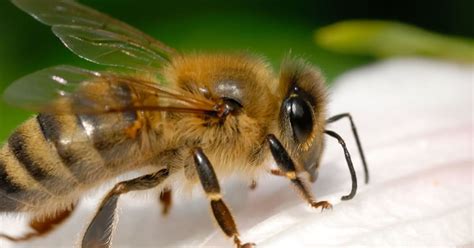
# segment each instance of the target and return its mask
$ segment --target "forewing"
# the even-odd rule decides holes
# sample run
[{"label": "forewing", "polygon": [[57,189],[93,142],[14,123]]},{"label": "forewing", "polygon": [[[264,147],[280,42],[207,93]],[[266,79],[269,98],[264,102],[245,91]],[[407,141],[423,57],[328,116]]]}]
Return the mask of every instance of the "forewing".
[{"label": "forewing", "polygon": [[127,24],[100,12],[71,0],[13,0],[12,2],[18,7],[31,15],[36,19],[43,23],[53,27],[53,31],[69,49],[81,57],[88,60],[99,64],[123,67],[136,70],[149,70],[155,68],[164,62],[169,61],[172,56],[176,54],[175,50],[169,47]]},{"label": "forewing", "polygon": [[102,114],[132,111],[159,111],[205,113],[214,111],[215,104],[212,100],[199,99],[188,93],[181,91],[166,88],[155,82],[151,82],[131,76],[105,72],[101,73],[87,70],[72,66],[62,65],[38,71],[19,79],[6,89],[4,99],[9,104],[37,112],[59,114]]},{"label": "forewing", "polygon": [[97,63],[102,64],[115,66],[116,65],[137,70],[145,70],[149,71],[160,67],[163,61],[163,56],[140,44],[130,40],[125,36],[105,30],[86,27],[74,26],[54,26],[53,31],[69,49],[79,56]]},{"label": "forewing", "polygon": [[56,67],[50,68],[38,71],[23,77],[11,84],[4,92],[4,99],[8,104],[37,112],[53,112],[60,113],[58,106],[54,106],[55,102],[59,102],[59,99],[65,99],[71,97],[71,93],[76,91],[83,82],[92,78],[101,76],[100,74],[95,72],[90,71],[70,66],[58,66]]},{"label": "forewing", "polygon": [[[19,79],[6,89],[4,97],[7,103],[40,113],[41,123],[44,123],[46,129],[55,129],[51,132],[60,134],[57,140],[63,145],[73,146],[80,142],[89,142],[93,140],[105,141],[118,145],[122,141],[121,134],[127,134],[133,138],[133,129],[139,113],[158,111],[203,114],[214,112],[215,103],[211,100],[201,99],[182,91],[165,88],[154,82],[150,82],[131,76],[105,72],[101,73],[70,66],[63,65],[42,70],[31,74]],[[67,125],[72,128],[56,129]],[[64,124],[60,125],[54,124],[59,121]],[[114,140],[113,137],[119,137]]]}]

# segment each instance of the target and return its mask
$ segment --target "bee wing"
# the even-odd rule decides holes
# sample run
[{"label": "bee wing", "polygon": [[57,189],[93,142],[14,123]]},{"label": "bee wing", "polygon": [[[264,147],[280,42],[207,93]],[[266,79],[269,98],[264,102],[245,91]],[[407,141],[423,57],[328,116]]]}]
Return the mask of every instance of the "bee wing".
[{"label": "bee wing", "polygon": [[31,15],[36,19],[44,24],[52,26],[52,30],[69,49],[79,56],[92,62],[104,65],[123,67],[135,70],[152,70],[165,62],[169,61],[172,56],[176,54],[175,50],[156,40],[150,36],[134,28],[127,24],[86,6],[80,4],[72,0],[13,0],[12,2],[18,7]]},{"label": "bee wing", "polygon": [[156,83],[130,76],[106,72],[102,73],[87,70],[71,66],[63,65],[38,71],[19,79],[6,89],[4,96],[5,101],[9,104],[42,113],[65,114],[101,114],[134,111],[157,111],[203,113],[214,112],[216,102],[206,99],[197,98],[190,93],[177,90],[170,89]]}]

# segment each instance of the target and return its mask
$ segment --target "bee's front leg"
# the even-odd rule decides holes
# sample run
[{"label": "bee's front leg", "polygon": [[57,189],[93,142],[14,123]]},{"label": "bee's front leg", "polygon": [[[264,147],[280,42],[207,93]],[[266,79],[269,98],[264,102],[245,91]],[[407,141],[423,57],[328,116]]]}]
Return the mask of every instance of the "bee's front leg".
[{"label": "bee's front leg", "polygon": [[250,248],[256,245],[252,243],[241,244],[237,227],[233,219],[232,215],[230,211],[222,199],[219,183],[213,168],[208,158],[200,148],[196,148],[193,152],[193,156],[195,163],[196,169],[198,173],[200,180],[204,190],[209,198],[212,211],[217,222],[223,231],[228,237],[233,238],[234,242],[238,248]]},{"label": "bee's front leg", "polygon": [[321,207],[323,210],[332,208],[332,206],[329,202],[325,201],[316,201],[310,191],[307,187],[303,180],[297,176],[296,168],[293,161],[283,146],[274,135],[267,135],[267,141],[270,147],[271,152],[274,159],[276,163],[280,170],[272,170],[271,173],[278,176],[284,176],[291,180],[292,183],[296,186],[297,190],[301,192],[301,194],[304,198],[312,207],[317,208]]}]

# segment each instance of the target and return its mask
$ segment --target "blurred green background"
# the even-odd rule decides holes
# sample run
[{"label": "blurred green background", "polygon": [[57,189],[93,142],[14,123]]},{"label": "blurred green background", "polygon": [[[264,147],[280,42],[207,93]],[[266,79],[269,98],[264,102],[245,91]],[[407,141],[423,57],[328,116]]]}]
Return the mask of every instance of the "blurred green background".
[{"label": "blurred green background", "polygon": [[[355,67],[372,62],[374,58],[367,56],[346,55],[328,51],[316,45],[313,36],[316,29],[342,20],[353,19],[367,19],[394,20],[415,25],[436,32],[463,37],[474,37],[473,19],[474,1],[470,0],[444,1],[431,1],[427,0],[415,1],[353,1],[331,0],[309,1],[305,0],[283,1],[258,0],[228,1],[142,1],[120,0],[82,0],[81,2],[124,21],[148,33],[169,45],[182,51],[230,51],[241,50],[265,55],[276,69],[282,57],[290,51],[295,55],[299,55],[320,66],[330,82],[341,73]],[[96,69],[100,67],[80,59],[67,50],[52,33],[49,29],[18,9],[8,1],[4,0],[0,3],[0,92],[15,79],[42,68],[60,64],[71,64]],[[32,114],[0,103],[0,144],[14,128]]]}]

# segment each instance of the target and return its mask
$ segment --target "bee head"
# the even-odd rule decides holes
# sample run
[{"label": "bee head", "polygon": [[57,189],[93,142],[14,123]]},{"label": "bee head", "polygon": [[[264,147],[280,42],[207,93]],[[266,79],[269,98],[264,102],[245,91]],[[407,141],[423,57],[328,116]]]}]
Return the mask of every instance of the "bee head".
[{"label": "bee head", "polygon": [[279,120],[280,138],[283,144],[293,159],[299,171],[305,171],[309,174],[312,181],[316,180],[320,160],[323,149],[323,135],[325,124],[326,91],[325,91],[324,80],[319,70],[300,59],[288,58],[282,63],[277,94],[281,101],[279,116]]}]

